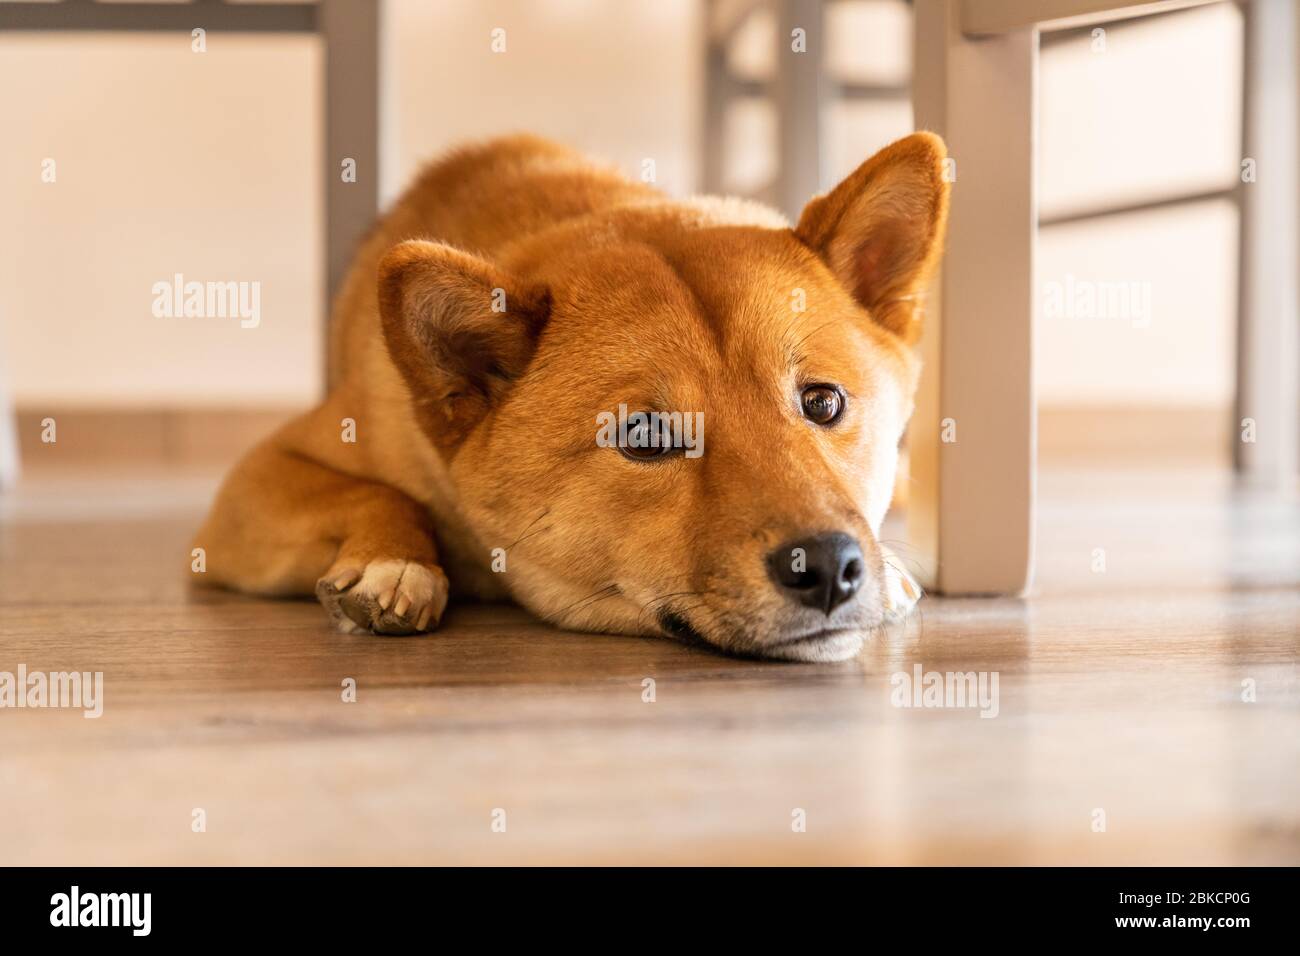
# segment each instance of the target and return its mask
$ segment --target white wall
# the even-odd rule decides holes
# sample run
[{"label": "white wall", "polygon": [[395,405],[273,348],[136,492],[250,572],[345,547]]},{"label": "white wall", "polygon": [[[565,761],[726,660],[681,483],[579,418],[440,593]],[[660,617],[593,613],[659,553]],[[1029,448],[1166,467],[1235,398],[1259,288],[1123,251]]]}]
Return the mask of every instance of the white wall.
[{"label": "white wall", "polygon": [[[1040,211],[1043,217],[1232,187],[1239,179],[1242,24],[1237,6],[1227,3],[1110,27],[1098,41],[1090,35],[1046,47],[1040,67]],[[1234,392],[1238,216],[1233,202],[1221,200],[1045,228],[1040,233],[1038,276],[1042,306],[1053,288],[1064,289],[1070,283],[1138,283],[1149,297],[1149,314],[1136,320],[1103,312],[1054,316],[1041,310],[1035,340],[1040,403],[1058,406],[1142,405],[1228,408]]]},{"label": "white wall", "polygon": [[[550,136],[618,165],[630,175],[640,176],[643,159],[654,159],[658,185],[675,195],[688,195],[697,188],[702,80],[702,5],[695,0],[617,0],[441,0],[386,0],[385,15],[386,68],[383,79],[389,152],[383,184],[384,196],[394,196],[422,164],[450,146],[468,139],[524,130]],[[491,52],[492,30],[505,29],[506,52]]]},{"label": "white wall", "polygon": [[[1149,406],[1228,407],[1234,391],[1237,211],[1228,199],[1199,203],[1045,229],[1040,243],[1038,269],[1044,307],[1055,290],[1063,300],[1070,290],[1077,307],[1040,312],[1035,345],[1040,404],[1051,406]],[[1087,301],[1083,283],[1091,283],[1097,309],[1076,308]],[[1121,295],[1130,294],[1128,309]],[[1111,307],[1101,305],[1108,295]]]},{"label": "white wall", "polygon": [[[46,34],[0,36],[0,131],[0,352],[17,404],[35,409],[46,405],[271,404],[304,402],[318,389],[321,342],[321,228],[319,49],[314,37],[207,36],[207,53],[192,53],[189,35]],[[260,282],[260,326],[245,329],[234,319],[167,319],[154,317],[152,286],[179,273],[192,280]],[[42,163],[54,159],[56,181],[42,182]]]}]

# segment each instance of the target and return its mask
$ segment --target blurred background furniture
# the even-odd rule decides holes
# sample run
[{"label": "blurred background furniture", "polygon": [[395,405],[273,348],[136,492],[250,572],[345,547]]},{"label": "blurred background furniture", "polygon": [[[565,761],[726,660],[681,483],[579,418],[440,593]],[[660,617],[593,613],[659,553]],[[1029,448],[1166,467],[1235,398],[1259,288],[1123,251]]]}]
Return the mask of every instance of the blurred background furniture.
[{"label": "blurred background furniture", "polygon": [[[316,0],[310,3],[231,3],[224,0],[198,0],[192,3],[127,2],[101,3],[94,0],[60,0],[54,3],[17,1],[0,3],[0,31],[108,32],[121,34],[162,33],[185,36],[201,29],[205,34],[314,34],[323,44],[322,84],[323,168],[333,172],[324,176],[325,302],[343,278],[356,242],[373,221],[379,209],[379,4],[368,0]],[[13,485],[19,474],[17,426],[0,369],[0,488]],[[356,176],[345,181],[339,167],[345,158],[352,160]]]},{"label": "blurred background furniture", "polygon": [[19,473],[19,458],[17,425],[6,382],[4,369],[0,365],[0,491],[15,484]]},{"label": "blurred background furniture", "polygon": [[[14,135],[2,182],[20,228],[0,239],[0,334],[27,457],[56,455],[31,444],[32,424],[53,410],[95,425],[60,429],[59,461],[125,448],[226,462],[257,428],[314,400],[324,385],[319,363],[327,298],[374,213],[429,156],[461,140],[524,127],[565,140],[643,176],[648,159],[657,183],[676,196],[702,190],[756,194],[795,216],[806,197],[829,186],[872,150],[918,125],[945,133],[957,164],[948,264],[929,301],[926,379],[910,439],[912,562],[931,585],[952,593],[1017,592],[1029,577],[1036,447],[1080,461],[1230,459],[1243,479],[1279,489],[1295,489],[1297,428],[1296,371],[1296,1],[1123,3],[1116,0],[676,0],[611,9],[588,0],[539,4],[342,0],[317,3],[0,3],[0,80],[26,93],[0,104],[0,120]],[[149,281],[178,272],[263,277],[267,319],[256,332],[192,323],[161,324],[140,307]],[[1143,323],[1041,315],[1044,285],[1137,277],[1156,294]],[[34,175],[46,155],[60,158],[58,188],[41,185]],[[86,253],[70,272],[57,250],[74,234]],[[190,53],[194,28],[211,32],[203,57]],[[957,442],[940,441],[943,421],[953,421]],[[111,423],[129,418],[135,447]],[[355,183],[340,175],[343,161],[355,160]],[[0,479],[15,460],[0,454]],[[1259,174],[1243,183],[1246,159]],[[1257,440],[1241,440],[1248,419]]]},{"label": "blurred background furniture", "polygon": [[[1033,337],[1036,310],[1035,251],[1039,226],[1081,222],[1222,196],[1239,206],[1240,293],[1233,460],[1244,479],[1282,489],[1294,486],[1299,465],[1300,393],[1297,389],[1297,275],[1300,271],[1297,129],[1300,113],[1295,0],[1259,0],[1246,4],[1242,156],[1271,171],[1266,177],[1177,196],[1144,197],[1042,220],[1037,206],[1039,45],[1056,33],[1094,35],[1105,48],[1105,24],[1203,6],[1210,0],[1125,3],[1113,0],[915,0],[912,96],[915,126],[944,134],[958,171],[944,271],[928,309],[924,354],[928,371],[909,436],[912,491],[908,507],[909,537],[923,582],[946,593],[1017,593],[1027,586],[1032,575],[1034,486],[1037,435]],[[713,0],[709,28],[704,167],[706,189],[723,184],[725,114],[729,103],[743,97],[769,96],[777,114],[776,178],[755,193],[795,218],[805,198],[834,184],[823,163],[827,100],[842,96],[884,99],[908,95],[905,85],[839,83],[824,74],[825,4],[811,0],[742,3]],[[775,10],[776,68],[766,86],[737,79],[728,68],[728,46],[748,17]],[[807,31],[807,53],[791,46],[797,30]],[[955,425],[956,441],[941,440],[945,421]],[[1250,420],[1258,440],[1237,439]]]},{"label": "blurred background furniture", "polygon": [[[325,303],[343,279],[355,244],[377,215],[379,194],[379,28],[381,5],[371,0],[314,0],[310,2],[228,2],[224,0],[195,0],[191,2],[98,2],[94,0],[60,0],[52,3],[9,0],[0,4],[0,32],[104,32],[120,34],[161,33],[191,37],[192,45],[199,42],[194,33],[202,30],[204,48],[207,34],[311,34],[319,37],[323,46],[320,76],[322,107],[324,174]],[[0,488],[14,484],[19,472],[17,428],[0,369]],[[355,174],[345,179],[340,164],[349,159]]]},{"label": "blurred background furniture", "polygon": [[[336,173],[325,177],[327,273],[327,290],[332,293],[344,276],[354,245],[378,213],[379,127],[379,32],[380,4],[371,0],[317,0],[293,3],[231,2],[224,0],[196,0],[192,2],[99,2],[95,0],[58,0],[52,3],[9,0],[0,5],[0,31],[107,31],[120,33],[163,32],[189,34],[198,29],[210,33],[309,33],[319,35],[324,43],[323,95],[324,167]],[[343,158],[355,160],[356,180],[346,182],[338,172]]]}]

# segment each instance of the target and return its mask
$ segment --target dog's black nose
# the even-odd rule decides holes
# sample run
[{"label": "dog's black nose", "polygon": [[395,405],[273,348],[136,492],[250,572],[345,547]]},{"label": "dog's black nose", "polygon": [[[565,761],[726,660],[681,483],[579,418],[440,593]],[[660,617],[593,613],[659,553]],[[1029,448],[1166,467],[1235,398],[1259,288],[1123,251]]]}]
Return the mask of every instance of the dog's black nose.
[{"label": "dog's black nose", "polygon": [[841,531],[789,542],[771,552],[767,559],[769,573],[778,586],[790,596],[806,606],[821,609],[828,615],[838,606],[851,598],[858,591],[865,574],[863,553],[856,539]]}]

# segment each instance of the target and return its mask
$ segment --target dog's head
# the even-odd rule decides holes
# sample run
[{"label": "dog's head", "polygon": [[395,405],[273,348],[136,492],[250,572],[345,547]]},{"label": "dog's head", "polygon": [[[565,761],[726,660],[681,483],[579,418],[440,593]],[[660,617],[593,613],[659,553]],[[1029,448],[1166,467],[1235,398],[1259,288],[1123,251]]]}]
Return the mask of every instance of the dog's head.
[{"label": "dog's head", "polygon": [[920,316],[917,299],[942,245],[947,202],[943,143],[934,135],[916,133],[873,156],[829,194],[811,200],[794,229],[731,201],[651,202],[572,222],[518,242],[494,264],[442,244],[407,241],[390,252],[379,270],[381,313],[390,354],[408,383],[422,428],[449,461],[462,512],[486,551],[504,548],[504,579],[521,603],[564,627],[698,639],[737,653],[808,660],[852,657],[884,612],[885,569],[876,535],[891,499],[899,440],[911,411],[918,366],[910,353]]}]

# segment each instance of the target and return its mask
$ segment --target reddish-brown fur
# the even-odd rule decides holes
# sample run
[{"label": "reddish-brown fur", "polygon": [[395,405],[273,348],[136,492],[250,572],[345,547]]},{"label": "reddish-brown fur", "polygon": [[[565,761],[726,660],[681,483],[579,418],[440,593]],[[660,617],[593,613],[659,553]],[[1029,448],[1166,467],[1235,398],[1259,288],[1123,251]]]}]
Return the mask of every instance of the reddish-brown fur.
[{"label": "reddish-brown fur", "polygon": [[[209,580],[258,595],[316,593],[342,628],[405,634],[435,628],[449,594],[489,600],[512,598],[562,627],[663,635],[667,614],[710,643],[736,652],[806,659],[850,656],[886,610],[883,558],[875,538],[891,497],[898,446],[915,386],[916,299],[940,251],[947,201],[941,140],[918,133],[879,152],[828,195],[810,201],[794,230],[765,208],[734,200],[673,201],[546,141],[521,135],[463,150],[429,168],[367,237],[334,306],[327,400],[249,454],[228,477],[194,545],[206,549]],[[787,607],[766,576],[762,556],[796,535],[835,530],[851,532],[862,544],[873,584],[841,609],[824,638],[806,608]],[[641,464],[596,443],[596,415],[620,404],[704,413],[705,454]],[[841,421],[825,429],[800,416],[799,389],[813,382],[837,383],[850,397]],[[342,441],[345,418],[355,422],[356,442]]]}]

